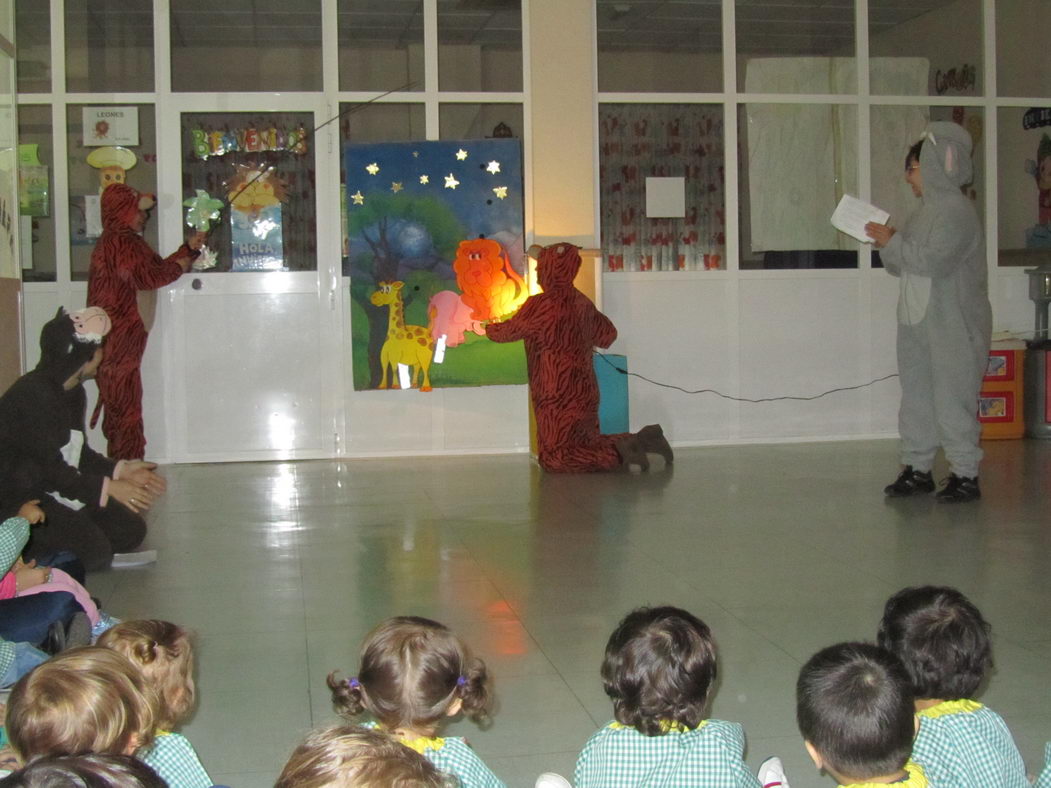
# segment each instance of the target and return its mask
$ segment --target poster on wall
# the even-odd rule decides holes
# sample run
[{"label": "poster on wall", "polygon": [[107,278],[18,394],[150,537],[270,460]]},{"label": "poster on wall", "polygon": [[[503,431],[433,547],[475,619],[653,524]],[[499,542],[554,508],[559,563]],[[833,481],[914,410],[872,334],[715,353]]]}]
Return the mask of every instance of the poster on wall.
[{"label": "poster on wall", "polygon": [[521,343],[497,344],[485,338],[486,324],[511,317],[529,295],[524,239],[521,150],[518,139],[487,139],[481,140],[354,144],[345,147],[347,263],[350,278],[353,379],[355,390],[471,386],[524,383],[527,376]]},{"label": "poster on wall", "polygon": [[1023,130],[1036,158],[1025,160],[1025,172],[1034,179],[1036,188],[1035,224],[1025,230],[1025,247],[1031,249],[1044,249],[1051,248],[1051,137],[1048,132],[1051,131],[1051,108],[1030,108],[1023,117]]},{"label": "poster on wall", "polygon": [[282,203],[287,201],[287,188],[272,166],[235,165],[236,175],[226,184],[227,196],[231,203],[229,218],[231,231],[232,271],[287,271],[284,259]]},{"label": "poster on wall", "polygon": [[111,106],[101,107],[84,106],[82,114],[83,128],[83,143],[84,147],[101,146],[139,146],[138,106],[115,107]]}]

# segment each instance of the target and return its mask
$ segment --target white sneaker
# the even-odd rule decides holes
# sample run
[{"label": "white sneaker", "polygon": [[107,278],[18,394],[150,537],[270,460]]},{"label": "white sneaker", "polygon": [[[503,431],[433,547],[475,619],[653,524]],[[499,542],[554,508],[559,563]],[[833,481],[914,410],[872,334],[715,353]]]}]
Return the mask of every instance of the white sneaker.
[{"label": "white sneaker", "polygon": [[535,788],[572,788],[571,783],[563,777],[555,773],[544,773],[539,776],[535,783]]},{"label": "white sneaker", "polygon": [[758,769],[757,776],[760,783],[764,788],[790,788],[789,784],[785,775],[782,763],[778,757],[770,757],[763,762]]},{"label": "white sneaker", "polygon": [[158,554],[156,550],[144,550],[136,552],[120,553],[114,554],[111,566],[113,568],[125,568],[143,566],[156,562]]}]

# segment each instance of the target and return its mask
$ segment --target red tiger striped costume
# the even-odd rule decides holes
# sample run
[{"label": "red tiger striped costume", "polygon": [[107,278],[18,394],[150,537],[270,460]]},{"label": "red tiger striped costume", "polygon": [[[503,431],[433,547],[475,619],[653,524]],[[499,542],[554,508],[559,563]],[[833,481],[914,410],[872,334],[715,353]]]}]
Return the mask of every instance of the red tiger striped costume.
[{"label": "red tiger striped costume", "polygon": [[89,276],[87,305],[102,307],[112,320],[112,330],[105,343],[104,359],[98,373],[99,401],[91,420],[92,428],[96,424],[100,408],[104,409],[102,430],[108,442],[108,456],[113,459],[142,459],[145,454],[140,366],[148,335],[137,306],[136,291],[157,289],[175,281],[184,271],[177,260],[198,255],[184,244],[169,258],[161,259],[132,226],[140,211],[148,211],[156,203],[152,195],[142,194],[125,184],[116,183],[106,187],[101,199],[103,230],[92,253]]},{"label": "red tiger striped costume", "polygon": [[531,296],[514,316],[505,322],[486,326],[486,335],[495,342],[525,341],[530,391],[537,423],[538,459],[543,469],[553,472],[581,472],[614,470],[622,465],[621,457],[616,447],[617,440],[625,436],[601,434],[598,417],[599,393],[592,357],[594,347],[608,348],[617,337],[616,327],[572,283],[582,263],[577,248],[567,243],[545,247],[538,258],[537,274],[543,293]]}]

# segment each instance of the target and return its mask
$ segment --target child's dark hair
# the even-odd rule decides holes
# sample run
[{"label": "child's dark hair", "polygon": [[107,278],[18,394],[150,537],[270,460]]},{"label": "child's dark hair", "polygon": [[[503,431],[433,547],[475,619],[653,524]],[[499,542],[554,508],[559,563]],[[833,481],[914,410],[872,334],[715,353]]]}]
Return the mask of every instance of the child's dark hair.
[{"label": "child's dark hair", "polygon": [[905,161],[905,169],[908,170],[911,166],[913,162],[919,163],[924,140],[922,138],[912,145],[907,153]]},{"label": "child's dark hair", "polygon": [[877,638],[879,645],[893,652],[902,662],[910,678],[915,696],[921,699],[953,700],[973,697],[992,664],[990,628],[979,611],[959,590],[947,587],[923,586],[905,588],[891,597],[886,603]]},{"label": "child's dark hair", "polygon": [[875,645],[863,643],[842,643],[820,650],[801,669],[797,685],[797,721],[802,736],[820,755],[825,764],[840,775],[859,782],[893,774],[903,768],[911,753],[915,729],[914,698],[905,669],[893,654]]},{"label": "child's dark hair", "polygon": [[709,692],[717,674],[715,648],[710,629],[704,622],[682,609],[666,606],[651,608],[638,608],[623,619],[609,638],[601,671],[605,692],[613,702],[615,719],[622,724],[634,727],[645,735],[654,736],[667,732],[669,722],[693,729],[703,720]]},{"label": "child's dark hair", "polygon": [[334,672],[327,677],[334,708],[342,717],[355,718],[367,711],[388,730],[407,728],[419,731],[433,730],[457,700],[461,701],[463,711],[475,721],[485,721],[492,698],[488,671],[483,661],[472,656],[467,647],[443,624],[424,618],[408,616],[387,619],[368,634],[363,645],[358,676],[347,679]]},{"label": "child's dark hair", "polygon": [[0,788],[112,788],[167,788],[167,783],[149,766],[133,756],[87,753],[78,755],[63,756],[40,759],[0,780]]}]

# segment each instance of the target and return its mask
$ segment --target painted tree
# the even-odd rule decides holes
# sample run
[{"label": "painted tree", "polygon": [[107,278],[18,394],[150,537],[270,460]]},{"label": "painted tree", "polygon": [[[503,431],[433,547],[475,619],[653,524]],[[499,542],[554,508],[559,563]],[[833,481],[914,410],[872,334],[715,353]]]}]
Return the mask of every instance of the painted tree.
[{"label": "painted tree", "polygon": [[[362,273],[371,280],[365,287],[352,287],[353,298],[369,317],[368,352],[371,388],[379,385],[381,372],[379,357],[387,329],[388,308],[373,306],[367,297],[382,282],[403,281],[413,271],[432,271],[443,262],[452,263],[458,243],[464,238],[466,230],[452,210],[439,198],[401,193],[394,194],[374,193],[366,197],[365,205],[348,205],[348,235],[351,240],[352,271]],[[406,308],[413,301],[413,294],[411,290],[403,295]]]}]

